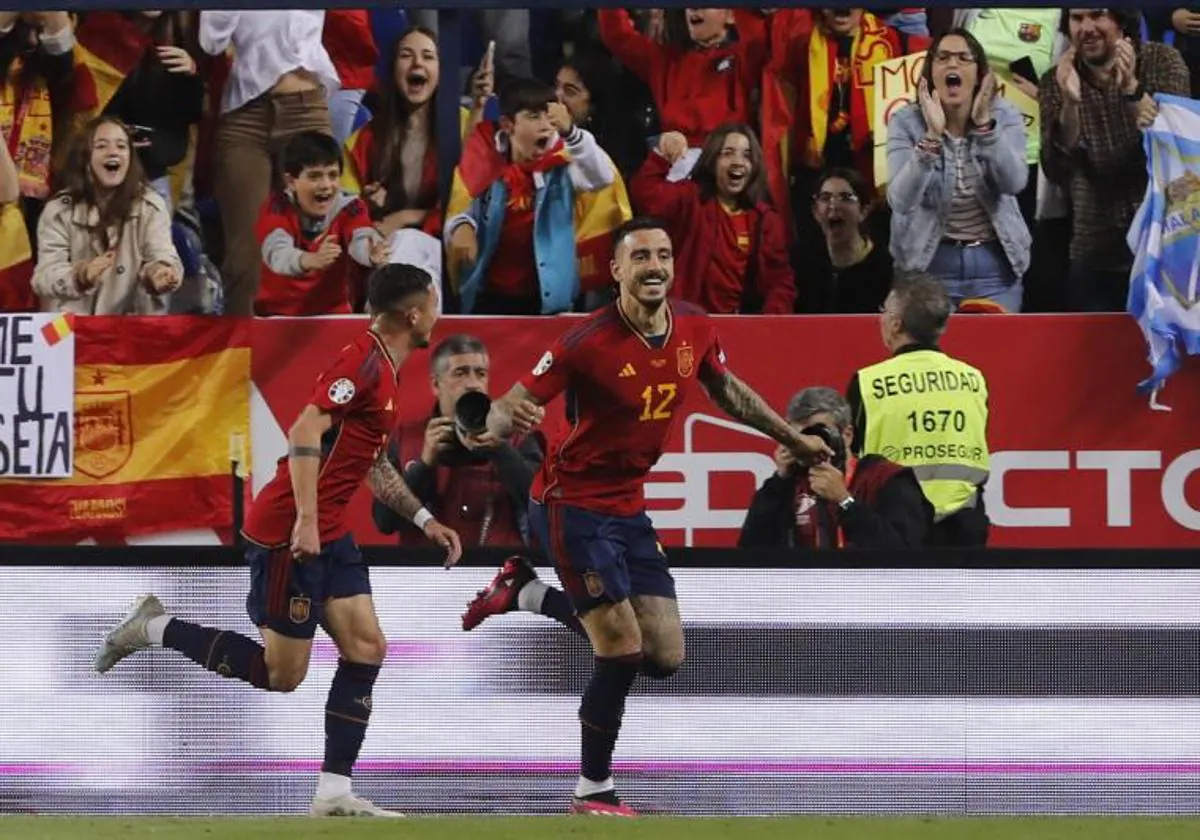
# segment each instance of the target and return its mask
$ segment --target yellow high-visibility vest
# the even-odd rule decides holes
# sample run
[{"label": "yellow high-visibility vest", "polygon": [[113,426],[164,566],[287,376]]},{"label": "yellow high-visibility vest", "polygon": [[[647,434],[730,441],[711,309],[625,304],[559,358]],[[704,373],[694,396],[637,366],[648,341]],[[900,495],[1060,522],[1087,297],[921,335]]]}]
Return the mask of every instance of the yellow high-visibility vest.
[{"label": "yellow high-visibility vest", "polygon": [[939,521],[961,509],[978,505],[978,488],[987,480],[990,464],[986,433],[988,415],[986,379],[980,371],[935,349],[905,351],[858,372],[864,421],[863,454],[878,454],[898,464],[912,468]]}]

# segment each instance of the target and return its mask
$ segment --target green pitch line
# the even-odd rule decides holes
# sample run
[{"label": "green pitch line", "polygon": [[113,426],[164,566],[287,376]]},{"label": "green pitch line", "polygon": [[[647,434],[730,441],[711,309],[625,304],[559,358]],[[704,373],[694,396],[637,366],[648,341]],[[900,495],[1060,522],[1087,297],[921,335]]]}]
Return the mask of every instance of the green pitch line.
[{"label": "green pitch line", "polygon": [[1200,818],[1186,819],[1117,818],[859,819],[796,818],[766,819],[690,819],[649,817],[636,820],[594,817],[571,818],[545,817],[410,818],[396,821],[284,818],[217,818],[195,819],[128,818],[77,818],[0,816],[0,837],[4,840],[197,840],[316,840],[320,838],[366,840],[575,840],[641,838],[648,840],[899,840],[1195,840],[1200,837]]}]

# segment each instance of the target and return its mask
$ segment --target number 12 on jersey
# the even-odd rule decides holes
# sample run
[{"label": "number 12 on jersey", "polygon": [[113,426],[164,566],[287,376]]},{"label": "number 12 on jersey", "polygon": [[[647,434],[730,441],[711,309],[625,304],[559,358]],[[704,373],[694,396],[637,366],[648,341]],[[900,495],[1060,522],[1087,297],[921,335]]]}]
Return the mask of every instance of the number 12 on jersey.
[{"label": "number 12 on jersey", "polygon": [[655,420],[668,420],[672,415],[671,406],[677,396],[677,383],[661,383],[657,385],[647,385],[642,393],[643,410],[638,419],[643,422]]}]

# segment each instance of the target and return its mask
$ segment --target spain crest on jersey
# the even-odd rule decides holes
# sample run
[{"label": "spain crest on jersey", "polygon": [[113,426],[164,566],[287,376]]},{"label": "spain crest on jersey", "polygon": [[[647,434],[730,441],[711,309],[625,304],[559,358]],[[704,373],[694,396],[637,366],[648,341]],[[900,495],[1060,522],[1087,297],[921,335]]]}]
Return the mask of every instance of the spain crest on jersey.
[{"label": "spain crest on jersey", "polygon": [[677,348],[677,369],[680,377],[686,378],[691,376],[695,367],[695,363],[693,347],[689,345],[685,345]]},{"label": "spain crest on jersey", "polygon": [[1018,31],[1018,37],[1022,42],[1031,43],[1035,43],[1040,40],[1042,32],[1042,25],[1035,23],[1020,23]]}]

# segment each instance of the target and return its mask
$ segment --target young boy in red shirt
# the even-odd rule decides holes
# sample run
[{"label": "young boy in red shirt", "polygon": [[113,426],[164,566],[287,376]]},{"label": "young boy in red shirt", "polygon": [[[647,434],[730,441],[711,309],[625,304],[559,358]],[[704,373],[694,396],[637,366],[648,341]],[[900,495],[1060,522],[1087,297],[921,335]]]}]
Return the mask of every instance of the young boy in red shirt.
[{"label": "young boy in red shirt", "polygon": [[752,96],[760,83],[768,52],[765,25],[761,19],[739,14],[736,42],[729,37],[734,21],[734,10],[726,9],[686,9],[690,46],[664,45],[636,30],[627,10],[604,9],[597,11],[602,42],[611,53],[649,86],[658,109],[662,132],[679,132],[688,139],[689,151],[672,168],[671,180],[680,180],[688,174],[709,134],[724,123],[753,123]]},{"label": "young boy in red shirt", "polygon": [[355,287],[362,274],[361,270],[388,262],[387,244],[371,224],[368,208],[361,198],[342,191],[340,184],[342,161],[341,149],[333,138],[318,132],[305,132],[290,138],[282,153],[284,189],[271,195],[261,208],[256,231],[261,244],[263,265],[259,291],[254,303],[257,316],[298,316],[351,313]]}]

